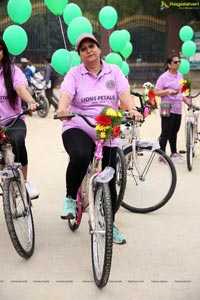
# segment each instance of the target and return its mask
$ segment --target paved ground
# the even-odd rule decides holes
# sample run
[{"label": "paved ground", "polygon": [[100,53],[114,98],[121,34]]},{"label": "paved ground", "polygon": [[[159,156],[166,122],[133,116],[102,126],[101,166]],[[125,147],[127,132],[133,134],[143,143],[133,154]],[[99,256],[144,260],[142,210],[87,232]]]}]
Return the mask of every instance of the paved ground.
[{"label": "paved ground", "polygon": [[[127,238],[127,244],[120,246],[114,245],[112,267],[109,284],[102,290],[98,289],[93,282],[92,268],[90,254],[90,241],[87,224],[87,214],[84,215],[82,225],[75,234],[70,231],[66,222],[60,219],[60,212],[65,195],[65,171],[67,160],[61,141],[61,122],[53,120],[53,110],[51,110],[47,118],[42,119],[35,115],[31,118],[27,118],[28,133],[27,144],[29,151],[29,179],[39,189],[41,194],[39,199],[35,201],[33,210],[36,233],[36,245],[34,255],[27,262],[17,255],[10,242],[5,224],[2,207],[0,211],[0,299],[5,300],[22,299],[59,300],[99,299],[152,300],[198,300],[200,289],[199,285],[200,275],[200,220],[199,181],[200,159],[200,145],[197,145],[197,151],[192,172],[187,171],[186,163],[176,165],[178,180],[175,194],[168,204],[158,211],[150,214],[142,215],[133,214],[121,208],[117,216],[117,221]],[[156,139],[160,130],[160,120],[158,115],[154,115],[146,120],[141,129],[141,136],[145,139]],[[184,118],[179,136],[179,149],[184,149]]]}]

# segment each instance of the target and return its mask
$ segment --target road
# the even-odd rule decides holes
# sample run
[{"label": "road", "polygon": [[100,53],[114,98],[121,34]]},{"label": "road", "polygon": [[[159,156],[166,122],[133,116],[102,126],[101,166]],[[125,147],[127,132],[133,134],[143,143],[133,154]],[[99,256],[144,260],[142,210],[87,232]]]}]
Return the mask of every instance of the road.
[{"label": "road", "polygon": [[[173,197],[166,206],[156,212],[144,215],[134,214],[121,208],[117,216],[117,223],[127,238],[127,245],[114,245],[112,266],[109,283],[104,289],[100,290],[95,286],[93,279],[90,252],[90,238],[88,233],[87,214],[83,215],[83,221],[78,231],[74,233],[70,231],[66,222],[60,219],[61,208],[65,197],[65,172],[67,161],[67,156],[64,150],[61,139],[61,122],[53,119],[53,109],[46,118],[42,119],[35,115],[27,118],[28,133],[27,138],[27,146],[29,154],[29,181],[40,190],[40,198],[33,202],[33,211],[36,235],[36,243],[34,255],[27,261],[19,257],[11,244],[6,227],[2,207],[0,211],[0,299],[5,300],[21,299],[60,300],[68,299],[73,300],[85,299],[146,300],[199,300],[200,282],[200,216],[199,178],[200,162],[200,146],[198,145],[192,173],[187,170],[186,163],[176,164],[177,176],[177,186]],[[157,139],[160,129],[160,119],[158,114],[147,118],[141,129],[141,135],[143,139]],[[184,148],[184,117],[178,139],[179,150]]]}]

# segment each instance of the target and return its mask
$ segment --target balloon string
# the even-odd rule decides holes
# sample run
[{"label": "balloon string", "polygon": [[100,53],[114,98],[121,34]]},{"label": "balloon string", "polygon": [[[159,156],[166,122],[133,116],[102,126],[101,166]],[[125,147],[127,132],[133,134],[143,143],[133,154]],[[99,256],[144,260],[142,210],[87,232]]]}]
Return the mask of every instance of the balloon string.
[{"label": "balloon string", "polygon": [[16,57],[14,56],[12,59],[12,63],[14,63]]},{"label": "balloon string", "polygon": [[[110,30],[108,30],[108,40],[109,42],[110,34]],[[111,54],[112,50],[110,47],[110,42],[109,45],[109,49],[110,52]]]},{"label": "balloon string", "polygon": [[64,32],[62,24],[61,18],[59,15],[58,19],[59,17],[59,20],[61,31],[62,36],[65,48],[67,51],[67,47],[64,35]]},{"label": "balloon string", "polygon": [[[61,17],[59,15],[58,19],[59,17],[59,20],[61,31],[62,36],[65,48],[67,51],[66,39],[65,41],[64,30],[63,29]],[[71,63],[68,54],[67,56],[69,68],[71,68],[73,61],[73,59]]]}]

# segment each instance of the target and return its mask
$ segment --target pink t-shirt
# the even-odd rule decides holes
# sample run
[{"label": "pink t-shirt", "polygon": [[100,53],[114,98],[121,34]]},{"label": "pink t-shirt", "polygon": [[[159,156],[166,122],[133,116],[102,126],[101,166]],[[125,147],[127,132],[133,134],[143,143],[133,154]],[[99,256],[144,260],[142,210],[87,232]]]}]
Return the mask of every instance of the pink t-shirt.
[{"label": "pink t-shirt", "polygon": [[[5,125],[12,121],[13,118],[8,118],[8,117],[13,116],[21,112],[22,110],[21,104],[21,100],[18,96],[18,101],[14,109],[11,107],[8,99],[7,92],[5,86],[3,72],[3,68],[1,68],[0,71],[0,123],[1,125]],[[13,85],[14,89],[15,89],[21,84],[28,86],[28,83],[26,78],[20,68],[15,65],[12,65],[12,69]],[[21,118],[23,119],[26,117],[22,116]],[[6,117],[7,118],[9,119],[7,119],[3,121]]]},{"label": "pink t-shirt", "polygon": [[[65,93],[71,97],[72,101],[70,105],[70,111],[76,113],[81,113],[89,117],[89,120],[95,125],[95,117],[100,114],[100,113],[105,106],[108,106],[116,110],[118,109],[118,102],[120,94],[127,90],[130,90],[130,86],[126,78],[119,67],[113,64],[111,65],[106,63],[102,59],[102,70],[97,77],[95,76],[87,70],[83,64],[77,66],[70,69],[66,75],[61,85],[60,94]],[[96,133],[95,129],[90,126],[80,117],[75,117],[68,121],[63,121],[63,126],[62,130],[63,132],[71,128],[78,128],[82,130],[88,134],[94,142],[96,137]],[[112,142],[113,146],[117,144]]]},{"label": "pink t-shirt", "polygon": [[[177,74],[175,75],[171,74],[168,69],[167,71],[162,74],[158,79],[156,83],[155,88],[158,90],[173,89],[177,91],[178,92],[180,87],[179,84],[179,82],[183,77],[181,73],[177,72]],[[182,114],[182,110],[183,96],[181,93],[177,93],[179,94],[173,95],[168,94],[162,97],[161,98],[161,102],[164,103],[168,103],[172,105],[171,108],[171,112],[177,114]]]}]

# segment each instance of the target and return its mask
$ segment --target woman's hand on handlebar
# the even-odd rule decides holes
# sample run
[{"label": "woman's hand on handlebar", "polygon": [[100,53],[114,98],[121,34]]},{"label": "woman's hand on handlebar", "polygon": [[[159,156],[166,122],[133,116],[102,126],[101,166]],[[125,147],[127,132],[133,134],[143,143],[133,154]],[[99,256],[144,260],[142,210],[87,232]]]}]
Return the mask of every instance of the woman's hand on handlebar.
[{"label": "woman's hand on handlebar", "polygon": [[28,108],[27,108],[29,111],[29,115],[32,116],[32,113],[38,109],[36,108],[40,105],[38,103],[33,100],[32,100],[28,102],[27,101]]},{"label": "woman's hand on handlebar", "polygon": [[66,120],[70,121],[68,120],[71,120],[71,117],[70,117],[69,118],[65,116],[69,115],[70,116],[70,112],[69,109],[65,109],[67,108],[63,109],[62,108],[60,109],[59,107],[56,113],[56,116],[58,116],[60,121]]},{"label": "woman's hand on handlebar", "polygon": [[129,110],[129,115],[132,117],[134,117],[136,122],[144,121],[143,120],[143,115],[135,109],[131,109],[133,110]]}]

